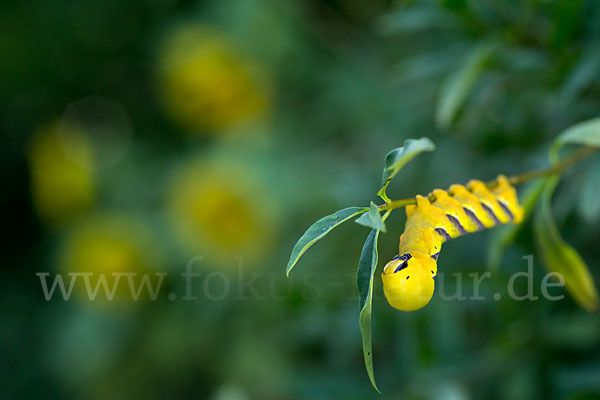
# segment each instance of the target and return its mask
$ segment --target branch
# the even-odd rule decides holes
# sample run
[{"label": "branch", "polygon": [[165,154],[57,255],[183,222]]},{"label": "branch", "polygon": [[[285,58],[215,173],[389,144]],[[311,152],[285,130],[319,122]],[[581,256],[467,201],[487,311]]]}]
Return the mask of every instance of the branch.
[{"label": "branch", "polygon": [[[573,165],[576,164],[586,157],[593,153],[597,149],[590,147],[584,146],[567,157],[563,160],[550,167],[544,169],[522,173],[508,177],[509,184],[516,185],[521,184],[529,181],[535,179],[551,175],[559,174],[564,170]],[[388,202],[378,207],[381,211],[390,210],[416,204],[415,198],[405,198],[407,199],[393,200]],[[497,185],[497,180],[486,182],[486,186],[492,188]],[[434,194],[429,194],[428,199],[433,202],[435,198]]]},{"label": "branch", "polygon": [[[520,174],[514,175],[508,178],[509,182],[513,185],[517,185],[531,180],[550,175],[558,174],[569,167],[579,162],[597,150],[592,147],[584,146],[571,154],[563,160],[548,168],[536,171],[527,172]],[[489,187],[494,187],[498,182],[496,180],[486,183]]]}]

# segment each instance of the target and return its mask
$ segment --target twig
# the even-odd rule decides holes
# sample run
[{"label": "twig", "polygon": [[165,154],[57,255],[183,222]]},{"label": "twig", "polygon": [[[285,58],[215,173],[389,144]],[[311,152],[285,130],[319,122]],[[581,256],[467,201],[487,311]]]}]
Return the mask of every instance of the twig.
[{"label": "twig", "polygon": [[[550,167],[544,169],[522,173],[508,177],[509,184],[516,185],[521,184],[529,181],[535,179],[550,175],[558,174],[569,167],[579,162],[586,157],[593,153],[597,149],[585,146],[574,152],[563,160]],[[388,202],[378,207],[381,211],[390,210],[416,204],[416,198],[405,198],[407,199],[393,200]],[[497,185],[497,180],[493,180],[485,183],[487,187],[492,188]],[[429,194],[428,199],[433,202],[435,198],[434,194]]]}]

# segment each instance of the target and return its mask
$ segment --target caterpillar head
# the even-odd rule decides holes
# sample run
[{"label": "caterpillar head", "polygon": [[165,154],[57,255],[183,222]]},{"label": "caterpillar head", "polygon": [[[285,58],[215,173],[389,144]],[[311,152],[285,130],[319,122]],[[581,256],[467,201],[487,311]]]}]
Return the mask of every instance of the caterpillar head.
[{"label": "caterpillar head", "polygon": [[413,252],[397,256],[385,265],[382,276],[384,293],[390,305],[395,308],[402,311],[413,311],[421,308],[428,304],[433,294],[434,288],[434,277],[437,271],[437,264],[436,259],[426,254],[418,252]]}]

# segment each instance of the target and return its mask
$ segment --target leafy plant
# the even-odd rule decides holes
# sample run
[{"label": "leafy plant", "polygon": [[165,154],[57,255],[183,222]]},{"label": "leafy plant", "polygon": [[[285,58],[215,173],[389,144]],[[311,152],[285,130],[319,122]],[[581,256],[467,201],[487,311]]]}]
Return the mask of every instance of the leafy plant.
[{"label": "leafy plant", "polygon": [[[551,214],[551,197],[563,171],[589,155],[600,147],[600,118],[575,125],[558,136],[554,142],[550,152],[550,167],[542,170],[523,173],[508,178],[510,183],[515,185],[538,179],[522,198],[527,218],[537,208],[534,221],[534,231],[540,252],[548,270],[562,274],[565,280],[567,289],[578,304],[590,312],[597,309],[598,295],[587,266],[577,252],[562,239]],[[389,199],[385,191],[391,181],[410,160],[422,152],[435,150],[435,144],[426,137],[418,139],[407,139],[403,145],[391,151],[386,155],[381,188],[377,194],[384,200],[383,204],[377,205],[373,202],[367,207],[349,207],[321,219],[314,224],[303,234],[294,247],[286,269],[288,275],[302,254],[311,246],[341,224],[357,216],[356,222],[372,229],[363,246],[357,269],[357,283],[359,302],[359,324],[362,336],[364,358],[366,370],[373,387],[378,391],[373,369],[371,321],[372,315],[373,281],[378,261],[378,239],[381,232],[386,232],[385,221],[393,210],[417,203],[414,198],[395,200]],[[514,239],[520,225],[512,225],[507,227],[494,237],[490,251],[490,265],[500,265],[503,251]],[[560,150],[566,145],[580,145],[579,149],[562,159],[558,158]],[[487,187],[493,187],[497,181],[486,182]]]}]

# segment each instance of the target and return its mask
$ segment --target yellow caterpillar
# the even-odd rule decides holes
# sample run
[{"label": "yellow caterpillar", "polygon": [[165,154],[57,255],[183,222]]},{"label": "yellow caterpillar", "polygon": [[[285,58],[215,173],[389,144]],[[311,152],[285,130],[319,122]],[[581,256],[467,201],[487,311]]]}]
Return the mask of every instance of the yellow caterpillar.
[{"label": "yellow caterpillar", "polygon": [[472,180],[465,186],[456,184],[451,186],[448,191],[437,189],[432,192],[435,199],[432,203],[428,198],[420,195],[416,197],[417,204],[406,207],[407,219],[404,232],[400,237],[399,254],[385,265],[382,276],[385,296],[392,307],[404,311],[412,311],[424,307],[431,299],[434,289],[434,278],[437,273],[437,261],[442,244],[446,241],[464,234],[490,228],[500,224],[521,222],[523,218],[523,209],[518,203],[516,190],[504,175],[500,175],[497,180],[497,184],[491,191],[482,181]]}]

